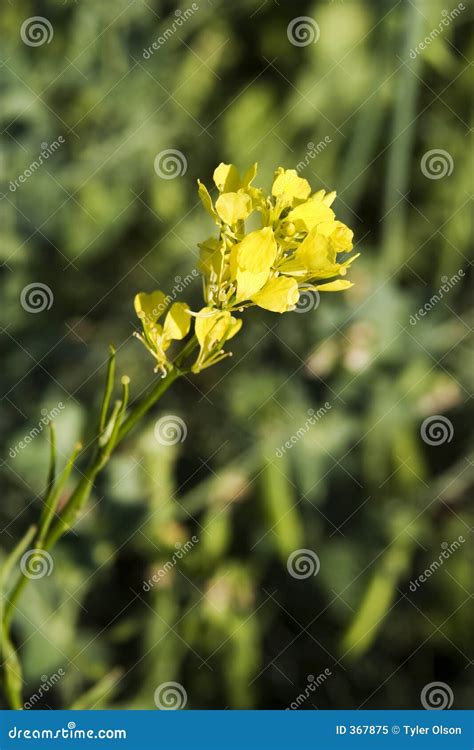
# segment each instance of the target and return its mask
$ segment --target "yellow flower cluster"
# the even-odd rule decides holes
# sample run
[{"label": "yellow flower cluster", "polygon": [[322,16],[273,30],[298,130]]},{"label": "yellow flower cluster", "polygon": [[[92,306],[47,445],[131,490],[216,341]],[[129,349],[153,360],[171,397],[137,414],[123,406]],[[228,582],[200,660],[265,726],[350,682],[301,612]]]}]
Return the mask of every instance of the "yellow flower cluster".
[{"label": "yellow flower cluster", "polygon": [[[331,206],[337,194],[320,190],[312,194],[308,181],[297,174],[296,170],[279,168],[276,172],[270,196],[252,185],[257,172],[256,163],[241,177],[235,166],[221,163],[214,172],[213,179],[219,194],[214,203],[205,185],[198,181],[199,195],[204,206],[219,228],[219,233],[200,244],[200,264],[204,279],[205,307],[195,314],[182,302],[167,306],[163,292],[141,293],[135,297],[135,308],[143,326],[143,335],[139,336],[157,361],[157,368],[165,374],[171,366],[166,353],[173,340],[183,339],[190,332],[191,318],[195,317],[194,331],[200,350],[192,370],[198,372],[229,355],[223,351],[223,345],[239,331],[243,322],[232,315],[254,305],[273,312],[284,313],[295,309],[302,291],[341,291],[353,285],[342,277],[357,255],[338,261],[338,255],[352,250],[352,231],[336,218]],[[157,321],[167,312],[163,324]]]}]

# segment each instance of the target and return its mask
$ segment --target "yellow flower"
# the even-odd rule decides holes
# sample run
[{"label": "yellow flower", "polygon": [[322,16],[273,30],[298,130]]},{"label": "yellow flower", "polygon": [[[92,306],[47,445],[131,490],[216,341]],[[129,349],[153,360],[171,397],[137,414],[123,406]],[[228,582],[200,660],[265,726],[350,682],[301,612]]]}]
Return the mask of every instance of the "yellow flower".
[{"label": "yellow flower", "polygon": [[[256,305],[275,312],[286,312],[295,308],[301,290],[323,288],[316,282],[325,281],[324,291],[337,291],[349,288],[348,282],[336,283],[337,277],[344,276],[355,257],[338,259],[338,254],[352,250],[352,231],[336,218],[332,205],[336,196],[335,192],[318,191],[311,195],[310,184],[293,169],[277,168],[270,195],[266,198],[258,191],[258,201],[254,200],[251,183],[256,174],[256,164],[241,177],[236,167],[230,164],[219,164],[214,173],[214,182],[220,194],[214,206],[203,185],[198,188],[209,211],[209,203],[215,219],[221,226],[219,238],[212,238],[201,245],[201,267],[204,274],[206,304],[224,310]],[[245,222],[256,205],[261,215],[261,228],[246,233]]]},{"label": "yellow flower", "polygon": [[219,196],[214,204],[206,187],[198,179],[198,192],[205,209],[213,218],[216,223],[222,225],[223,231],[238,232],[239,228],[239,223],[247,219],[251,212],[260,206],[262,202],[262,191],[252,187],[251,184],[257,173],[257,165],[255,164],[246,171],[241,177],[235,165],[222,163],[215,169],[213,176],[214,182],[219,192]]},{"label": "yellow flower", "polygon": [[[241,329],[242,321],[233,317],[232,313],[254,305],[279,314],[295,309],[302,291],[340,292],[353,285],[343,277],[358,255],[347,256],[352,249],[353,232],[337,218],[332,206],[337,194],[320,189],[312,194],[310,183],[293,169],[277,168],[269,196],[251,185],[257,174],[257,164],[253,165],[241,176],[235,165],[222,163],[214,170],[213,179],[218,192],[215,203],[204,184],[198,181],[198,192],[204,207],[218,227],[218,235],[200,243],[200,269],[203,275],[205,308],[193,314],[185,303],[174,303],[170,309],[162,292],[136,295],[135,306],[143,325],[143,335],[138,336],[157,360],[157,368],[164,372],[171,368],[166,353],[172,341],[184,338],[190,330],[190,314],[194,317],[195,334],[200,350],[192,369],[196,373],[230,355],[223,350],[223,345]],[[167,313],[163,324],[157,322],[166,309]],[[251,217],[252,224],[250,231],[246,221]]]},{"label": "yellow flower", "polygon": [[188,304],[177,302],[171,305],[166,315],[163,325],[158,322],[168,308],[170,300],[162,291],[155,291],[150,294],[141,292],[134,297],[134,305],[136,313],[142,324],[143,334],[135,334],[142,342],[158,362],[155,369],[165,375],[170,366],[166,353],[173,340],[182,340],[189,333],[191,322]]},{"label": "yellow flower", "polygon": [[241,178],[236,165],[230,164],[220,163],[213,173],[213,180],[220,193],[233,192],[242,189],[247,189],[255,177],[257,172],[257,164],[252,165],[244,174]]},{"label": "yellow flower", "polygon": [[281,276],[270,279],[260,291],[253,295],[252,301],[262,308],[271,311],[281,313],[294,309],[299,299],[299,291],[297,282],[293,279]]},{"label": "yellow flower", "polygon": [[313,196],[308,200],[292,209],[287,216],[286,221],[294,223],[296,232],[308,232],[322,222],[331,222],[335,216],[334,212],[319,198]]},{"label": "yellow flower", "polygon": [[[316,226],[312,231],[308,233],[303,241],[289,257],[283,259],[278,268],[281,273],[306,281],[317,279],[324,279],[346,274],[346,270],[357,256],[357,255],[341,263],[336,263],[336,254],[332,240],[333,235],[326,236],[320,232],[320,226]],[[339,231],[338,227],[333,231]],[[350,241],[347,234],[346,239]]]},{"label": "yellow flower", "polygon": [[230,257],[230,280],[235,281],[236,287],[235,297],[233,301],[235,305],[247,302],[253,303],[267,310],[282,313],[294,308],[299,298],[298,286],[295,281],[278,277],[273,269],[278,253],[278,246],[271,228],[266,227],[250,233],[242,241],[233,247]]},{"label": "yellow flower", "polygon": [[215,207],[217,213],[224,223],[230,225],[234,225],[239,221],[244,220],[248,217],[252,210],[252,201],[249,195],[244,192],[228,192],[220,195],[216,202]]},{"label": "yellow flower", "polygon": [[272,186],[272,195],[284,200],[287,204],[292,204],[295,199],[307,199],[311,192],[311,187],[307,180],[298,176],[296,170],[292,169],[285,170],[281,167],[275,172],[275,179]]},{"label": "yellow flower", "polygon": [[236,282],[236,303],[251,299],[252,295],[259,291],[268,279],[277,254],[277,244],[270,226],[250,233],[241,241],[232,248],[230,259],[230,278]]},{"label": "yellow flower", "polygon": [[242,320],[234,318],[229,311],[221,311],[215,308],[205,307],[196,315],[195,332],[200,348],[199,354],[192,368],[192,372],[199,372],[204,369],[215,364],[231,354],[230,352],[225,353],[222,348],[227,340],[235,336],[242,326]]}]

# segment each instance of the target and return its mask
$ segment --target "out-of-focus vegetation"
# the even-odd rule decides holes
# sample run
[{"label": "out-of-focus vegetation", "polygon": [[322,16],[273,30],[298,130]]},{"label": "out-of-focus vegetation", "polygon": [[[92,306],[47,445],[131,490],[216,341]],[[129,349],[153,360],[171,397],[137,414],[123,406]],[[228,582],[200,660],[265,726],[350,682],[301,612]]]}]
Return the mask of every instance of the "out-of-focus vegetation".
[{"label": "out-of-focus vegetation", "polygon": [[[137,290],[171,289],[197,265],[197,243],[213,231],[195,193],[197,176],[207,182],[218,161],[234,161],[241,169],[259,160],[262,182],[270,182],[275,165],[307,164],[301,172],[315,188],[338,189],[337,214],[354,229],[361,257],[350,273],[355,286],[343,295],[323,295],[318,309],[280,317],[255,312],[233,346],[234,359],[170,390],[155,416],[178,415],[187,423],[186,441],[162,447],[154,438],[153,424],[123,444],[77,528],[54,552],[54,573],[28,585],[15,622],[14,638],[23,662],[25,700],[61,668],[65,674],[43,698],[41,707],[89,707],[153,708],[155,687],[170,680],[183,684],[191,708],[285,708],[306,688],[309,674],[332,673],[302,706],[306,708],[418,708],[423,685],[440,679],[453,689],[456,709],[468,705],[469,647],[473,619],[468,598],[471,548],[466,542],[415,592],[409,586],[459,535],[468,540],[473,517],[466,503],[473,473],[469,455],[470,402],[468,201],[472,192],[470,146],[469,9],[462,12],[418,55],[409,54],[441,22],[445,2],[399,2],[204,2],[148,59],[142,54],[180,15],[171,2],[44,2],[3,4],[2,129],[4,133],[1,267],[3,344],[1,537],[4,554],[38,516],[46,476],[48,441],[45,433],[19,452],[14,449],[46,411],[64,403],[56,423],[63,457],[78,438],[96,403],[110,341],[116,344],[121,371],[130,374],[135,397],[154,381],[151,362],[131,336],[136,325],[131,302]],[[287,557],[301,547],[314,550],[320,559],[319,575],[298,581],[287,573]],[[22,288],[34,281],[49,285],[55,297],[50,309],[31,315],[20,304]],[[300,47],[289,43],[286,27],[295,15],[310,15],[320,27],[318,42]],[[55,35],[38,48],[21,43],[20,27],[33,14],[49,18]],[[155,155],[170,147],[186,155],[187,174],[165,181],[154,170]],[[421,440],[420,425],[431,415],[444,415],[454,427],[451,441],[435,446]],[[419,163],[432,148],[448,152],[455,168],[440,180],[428,178]],[[59,135],[65,143],[14,192],[9,186]],[[199,540],[149,592],[142,587],[194,534]],[[461,268],[466,275],[423,317],[411,324],[411,317]],[[277,450],[327,401],[331,408],[280,457]],[[181,295],[194,305],[202,293],[197,280]]]}]

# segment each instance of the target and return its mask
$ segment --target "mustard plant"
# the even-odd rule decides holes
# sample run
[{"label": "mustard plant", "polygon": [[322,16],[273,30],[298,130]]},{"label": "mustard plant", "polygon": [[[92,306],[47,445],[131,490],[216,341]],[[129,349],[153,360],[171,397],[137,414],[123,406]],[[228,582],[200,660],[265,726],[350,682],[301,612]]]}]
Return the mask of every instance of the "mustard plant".
[{"label": "mustard plant", "polygon": [[51,426],[51,451],[46,489],[38,522],[28,530],[4,562],[0,578],[0,647],[3,665],[3,685],[10,707],[22,708],[22,676],[20,663],[11,634],[12,619],[20,597],[30,578],[18,563],[27,553],[32,566],[50,551],[75,523],[88,501],[96,479],[117,447],[146,415],[178,378],[211,367],[231,355],[226,344],[242,329],[242,314],[253,305],[279,314],[294,311],[301,293],[309,291],[330,292],[343,291],[353,284],[344,278],[356,255],[346,256],[352,249],[353,232],[336,217],[332,207],[337,193],[320,190],[312,194],[310,184],[293,169],[277,168],[270,194],[252,185],[257,173],[256,163],[241,176],[235,166],[221,163],[212,174],[218,195],[215,202],[204,184],[198,181],[198,192],[204,207],[216,225],[216,234],[199,244],[204,306],[195,312],[184,301],[175,302],[161,290],[137,293],[134,305],[142,330],[135,334],[154,359],[157,381],[148,394],[129,408],[129,377],[125,375],[120,378],[121,396],[112,403],[116,377],[115,349],[110,348],[105,384],[94,438],[87,451],[88,462],[60,510],[59,504],[82,450],[80,442],[76,445],[61,471],[57,469],[55,429]]}]

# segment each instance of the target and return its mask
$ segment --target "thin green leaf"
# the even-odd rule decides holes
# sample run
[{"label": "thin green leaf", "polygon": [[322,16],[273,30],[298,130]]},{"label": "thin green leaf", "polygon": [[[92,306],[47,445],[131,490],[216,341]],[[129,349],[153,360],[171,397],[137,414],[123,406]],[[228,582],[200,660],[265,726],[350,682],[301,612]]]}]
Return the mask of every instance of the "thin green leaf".
[{"label": "thin green leaf", "polygon": [[368,585],[361,602],[342,641],[343,656],[352,659],[358,658],[367,651],[375,639],[389,611],[396,593],[397,585],[401,577],[405,572],[411,559],[411,555],[414,544],[413,539],[406,534],[402,534],[391,543],[391,545],[383,555]]},{"label": "thin green leaf", "polygon": [[49,425],[50,435],[50,460],[48,473],[47,488],[47,492],[49,493],[53,486],[56,474],[57,458],[57,450],[56,431],[54,423],[50,421]]},{"label": "thin green leaf", "polygon": [[39,524],[39,531],[37,547],[42,548],[50,527],[64,488],[68,480],[78,454],[82,448],[82,444],[77,442],[58,480],[45,500],[42,511]]},{"label": "thin green leaf", "polygon": [[10,639],[7,633],[6,628],[2,627],[3,652],[4,658],[3,662],[4,670],[4,688],[9,704],[12,709],[18,710],[22,708],[22,690],[23,682],[21,665],[16,652]]},{"label": "thin green leaf", "polygon": [[105,698],[112,698],[115,693],[121,676],[123,672],[121,668],[116,668],[102,678],[99,682],[76,699],[70,707],[70,710],[88,710],[100,708]]},{"label": "thin green leaf", "polygon": [[109,356],[104,393],[103,399],[100,412],[99,425],[99,434],[102,433],[105,426],[113,388],[115,375],[115,357],[116,351],[114,347],[110,345],[109,350]]},{"label": "thin green leaf", "polygon": [[100,447],[105,447],[109,442],[112,436],[116,422],[122,406],[122,401],[116,401],[113,408],[111,415],[108,421],[99,438],[98,442]]}]

